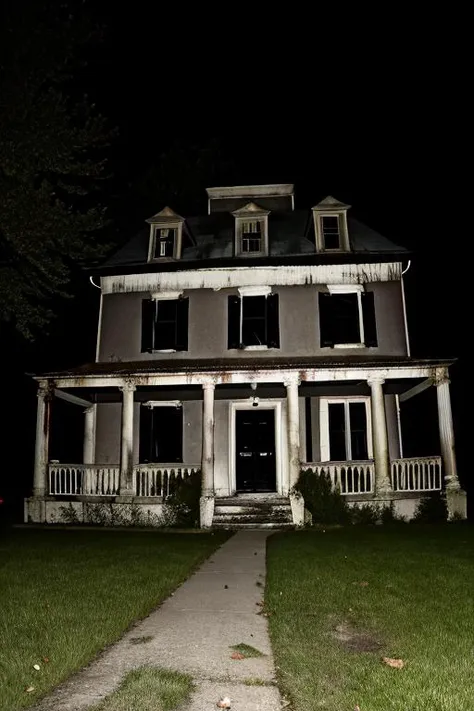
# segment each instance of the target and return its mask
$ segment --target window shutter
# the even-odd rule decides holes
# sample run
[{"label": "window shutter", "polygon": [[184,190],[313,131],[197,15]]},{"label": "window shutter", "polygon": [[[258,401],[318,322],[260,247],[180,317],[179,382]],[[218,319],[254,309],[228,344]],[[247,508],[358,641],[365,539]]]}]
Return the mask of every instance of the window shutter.
[{"label": "window shutter", "polygon": [[240,347],[240,320],[241,300],[239,296],[228,296],[228,349],[235,349]]},{"label": "window shutter", "polygon": [[140,435],[139,444],[139,462],[143,463],[151,461],[151,448],[152,426],[152,408],[141,405],[140,410],[140,414],[139,431]]},{"label": "window shutter", "polygon": [[375,314],[374,292],[370,291],[366,291],[361,294],[362,300],[362,306],[364,329],[364,333],[365,345],[368,347],[375,347],[378,345]]},{"label": "window shutter", "polygon": [[142,320],[141,343],[141,352],[151,352],[153,349],[155,318],[156,302],[150,299],[146,300],[142,300]]},{"label": "window shutter", "polygon": [[188,330],[189,298],[182,298],[178,300],[176,314],[177,318],[176,331],[176,351],[184,351],[188,350]]},{"label": "window shutter", "polygon": [[331,293],[325,292],[319,292],[319,316],[320,338],[320,347],[334,347],[334,337],[333,330]]},{"label": "window shutter", "polygon": [[278,294],[268,294],[266,301],[267,333],[267,346],[271,348],[280,348],[279,325],[279,298]]}]

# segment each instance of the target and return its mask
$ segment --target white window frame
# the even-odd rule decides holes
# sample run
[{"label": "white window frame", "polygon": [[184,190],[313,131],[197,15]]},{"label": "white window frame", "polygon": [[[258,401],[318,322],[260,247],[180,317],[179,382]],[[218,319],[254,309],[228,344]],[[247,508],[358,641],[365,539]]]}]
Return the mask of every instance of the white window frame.
[{"label": "white window frame", "polygon": [[[155,223],[151,224],[151,229],[149,249],[148,262],[153,262],[174,259],[179,259],[181,256],[182,230],[182,222],[178,221],[171,221],[173,222],[159,223]],[[159,233],[164,229],[171,229],[175,230],[175,235],[174,239],[173,252],[173,256],[155,256],[155,249],[160,239]]]},{"label": "white window frame", "polygon": [[[347,210],[319,210],[316,206],[313,210],[314,227],[316,246],[317,252],[327,252],[331,253],[342,252],[346,252],[350,251],[350,245],[348,232],[347,215]],[[322,217],[337,217],[339,229],[339,247],[330,249],[326,248],[324,241]]]},{"label": "white window frame", "polygon": [[[322,462],[331,462],[330,455],[329,413],[329,404],[337,404],[344,403],[345,423],[346,451],[352,457],[352,450],[349,407],[351,403],[364,402],[366,409],[367,435],[367,448],[369,460],[373,459],[372,419],[371,416],[371,402],[369,396],[351,397],[342,397],[320,398],[319,412],[320,420],[320,458]],[[355,461],[349,458],[345,461]]]},{"label": "white window frame", "polygon": [[357,297],[358,315],[359,322],[360,342],[356,343],[342,343],[333,345],[333,349],[365,348],[365,335],[362,305],[362,294],[365,290],[363,285],[328,285],[327,288],[331,295],[356,293]]},{"label": "white window frame", "polygon": [[[179,291],[167,292],[156,292],[150,293],[150,298],[154,301],[177,300],[183,295],[183,290]],[[155,353],[177,353],[176,349],[154,349],[150,352]]]},{"label": "white window frame", "polygon": [[[321,232],[321,238],[324,252],[325,251],[333,252],[337,251],[341,251],[342,237],[342,227],[343,227],[340,213],[334,213],[332,214],[320,214],[319,217]],[[324,223],[324,219],[329,217],[337,219],[338,231],[338,247],[328,248],[325,243]]]},{"label": "white window frame", "polygon": [[[239,342],[242,343],[243,317],[243,297],[264,296],[266,297],[272,293],[272,286],[248,286],[246,287],[241,287],[238,289],[240,300],[240,310],[239,333]],[[260,345],[255,345],[245,346],[244,344],[243,350],[256,351],[271,350],[268,345],[264,344]]]}]

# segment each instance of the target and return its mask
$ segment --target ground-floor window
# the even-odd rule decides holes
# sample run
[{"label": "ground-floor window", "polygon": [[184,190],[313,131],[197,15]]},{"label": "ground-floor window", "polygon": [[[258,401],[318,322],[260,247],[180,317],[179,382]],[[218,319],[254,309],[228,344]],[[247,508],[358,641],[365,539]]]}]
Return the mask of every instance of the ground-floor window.
[{"label": "ground-floor window", "polygon": [[154,406],[142,405],[140,409],[140,430],[139,459],[141,463],[152,462],[163,463],[183,462],[183,410],[181,406]]},{"label": "ground-floor window", "polygon": [[320,404],[321,439],[321,461],[349,461],[366,460],[372,458],[371,426],[370,417],[370,398],[355,398],[351,399],[339,398],[332,399],[321,399]]}]

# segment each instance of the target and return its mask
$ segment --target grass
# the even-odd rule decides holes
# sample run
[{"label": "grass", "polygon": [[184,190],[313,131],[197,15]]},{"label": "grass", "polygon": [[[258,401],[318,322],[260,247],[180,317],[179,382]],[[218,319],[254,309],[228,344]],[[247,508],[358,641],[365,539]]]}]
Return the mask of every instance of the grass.
[{"label": "grass", "polygon": [[[18,529],[5,534],[0,544],[0,711],[16,711],[32,703],[90,661],[105,646],[117,640],[134,620],[144,617],[186,579],[194,568],[214,551],[228,536],[227,532],[210,534],[121,531],[88,531]],[[24,690],[29,687],[35,687],[30,694]],[[36,663],[40,666],[39,671],[33,668]]]},{"label": "grass", "polygon": [[142,667],[127,674],[124,678],[118,689],[100,703],[92,707],[88,711],[139,711],[172,711],[189,699],[193,689],[193,683],[191,677],[177,672],[147,667]]},{"label": "grass", "polygon": [[240,643],[229,647],[236,652],[240,653],[246,658],[256,658],[265,656],[261,651],[250,645],[244,643]]},{"label": "grass", "polygon": [[[358,706],[363,711],[470,711],[474,706],[474,555],[474,528],[466,524],[446,524],[438,526],[355,527],[321,531],[308,531],[278,534],[269,539],[266,602],[273,649],[282,691],[291,701],[293,711],[351,711]],[[392,669],[381,661],[383,656],[403,660],[404,669]]]}]

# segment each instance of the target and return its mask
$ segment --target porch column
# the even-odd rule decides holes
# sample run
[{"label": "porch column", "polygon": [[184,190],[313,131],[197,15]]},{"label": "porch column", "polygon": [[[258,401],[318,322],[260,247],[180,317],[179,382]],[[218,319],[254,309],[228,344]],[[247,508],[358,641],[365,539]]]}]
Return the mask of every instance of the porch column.
[{"label": "porch column", "polygon": [[460,484],[457,471],[453,422],[451,404],[448,373],[447,368],[441,368],[436,371],[435,383],[437,396],[438,417],[441,453],[443,462],[444,474],[446,489],[456,491],[460,490]]},{"label": "porch column", "polygon": [[373,377],[368,380],[371,391],[372,432],[373,440],[373,447],[375,467],[375,494],[385,495],[391,491],[390,468],[387,430],[385,410],[385,404],[383,387],[384,379],[380,377]]},{"label": "porch column", "polygon": [[125,496],[134,496],[133,477],[133,435],[134,393],[137,387],[131,383],[128,383],[119,389],[123,392],[122,413],[121,440],[120,467],[120,495]]},{"label": "porch column", "polygon": [[93,464],[95,460],[95,433],[96,411],[96,405],[92,405],[84,410],[85,417],[84,428],[83,457],[83,463],[88,464]]},{"label": "porch column", "polygon": [[38,401],[37,406],[36,438],[35,445],[34,479],[33,484],[33,495],[36,497],[43,497],[49,492],[48,471],[49,428],[50,424],[50,416],[51,394],[47,381],[40,384],[37,394]]},{"label": "porch column", "polygon": [[202,426],[202,460],[201,464],[202,480],[202,497],[214,496],[214,399],[215,383],[203,383],[203,403]]},{"label": "porch column", "polygon": [[287,425],[288,447],[289,477],[289,487],[290,491],[297,482],[299,477],[300,467],[300,436],[299,417],[298,388],[301,381],[296,376],[284,382],[287,392]]}]

